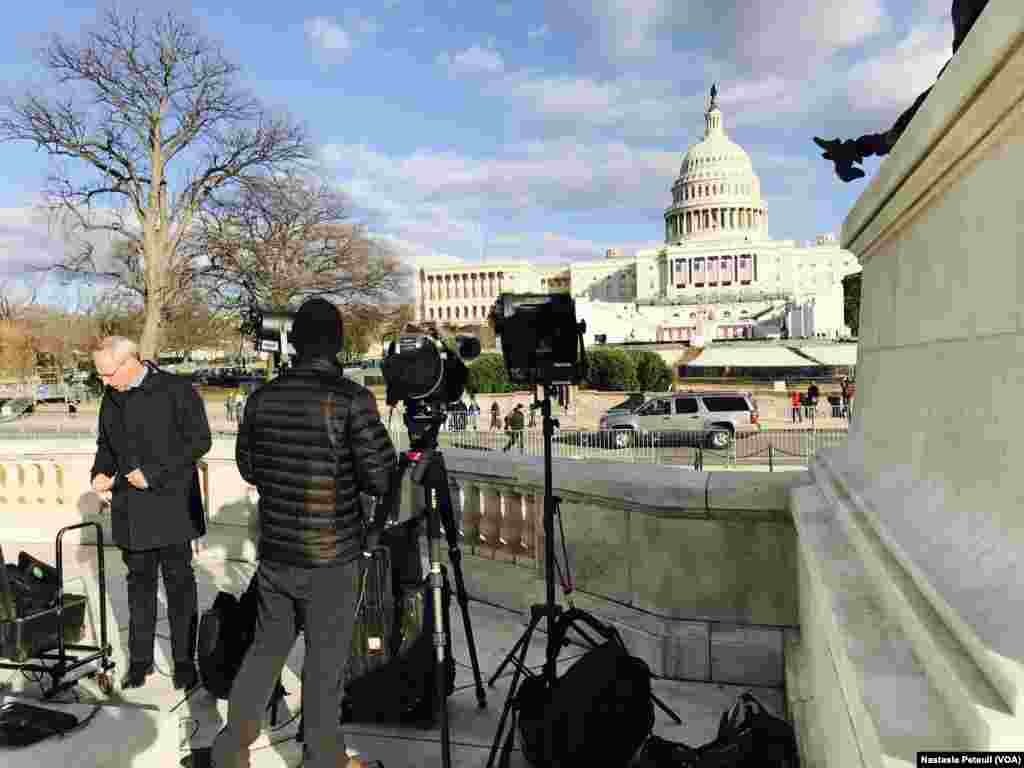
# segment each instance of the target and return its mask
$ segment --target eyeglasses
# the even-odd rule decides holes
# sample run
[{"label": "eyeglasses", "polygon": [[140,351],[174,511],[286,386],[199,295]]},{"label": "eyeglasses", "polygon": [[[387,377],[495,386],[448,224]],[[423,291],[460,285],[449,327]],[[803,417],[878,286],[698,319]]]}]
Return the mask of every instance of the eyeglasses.
[{"label": "eyeglasses", "polygon": [[113,370],[108,373],[101,371],[97,366],[97,373],[102,379],[112,378],[120,369],[125,364],[126,360],[122,360]]}]

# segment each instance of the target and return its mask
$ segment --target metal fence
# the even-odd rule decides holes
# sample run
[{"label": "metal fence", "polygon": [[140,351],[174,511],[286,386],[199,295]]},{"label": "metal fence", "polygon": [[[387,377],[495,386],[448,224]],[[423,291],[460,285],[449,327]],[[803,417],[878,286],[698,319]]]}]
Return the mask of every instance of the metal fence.
[{"label": "metal fence", "polygon": [[[843,443],[848,433],[846,429],[821,429],[811,427],[800,429],[765,429],[740,432],[723,448],[710,448],[706,432],[669,432],[629,433],[629,440],[622,441],[622,432],[611,430],[556,429],[552,443],[553,458],[580,460],[596,459],[636,463],[651,463],[683,466],[698,470],[727,467],[739,468],[762,466],[773,472],[777,468],[806,466],[819,449],[835,447]],[[509,432],[494,430],[443,430],[439,436],[439,447],[499,452],[536,457],[543,457],[544,445],[542,429],[538,428]],[[95,436],[96,428],[70,422],[43,429],[20,420],[20,424],[10,424],[0,431],[0,438],[41,439],[57,437],[78,438]],[[389,433],[396,448],[401,450],[409,448],[408,433],[404,427],[391,425]],[[230,439],[236,436],[235,430],[214,430],[214,439]]]},{"label": "metal fence", "polygon": [[[598,459],[637,463],[654,463],[686,466],[698,470],[716,467],[766,466],[771,472],[777,467],[806,465],[819,449],[836,447],[846,440],[847,429],[810,429],[764,429],[738,433],[724,448],[709,448],[707,432],[670,432],[630,433],[626,441],[615,430],[556,429],[552,442],[552,457],[577,460]],[[538,428],[508,432],[492,430],[441,431],[439,438],[439,447],[501,452],[538,457],[543,456],[544,444],[542,430]],[[406,430],[391,428],[390,433],[398,449],[408,448],[408,436]]]}]

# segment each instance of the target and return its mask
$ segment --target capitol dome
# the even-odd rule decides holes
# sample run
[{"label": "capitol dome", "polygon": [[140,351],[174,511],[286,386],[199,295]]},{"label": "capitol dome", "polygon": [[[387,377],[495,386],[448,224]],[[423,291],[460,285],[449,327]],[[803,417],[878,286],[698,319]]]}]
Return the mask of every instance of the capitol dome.
[{"label": "capitol dome", "polygon": [[767,210],[761,197],[760,182],[747,152],[727,136],[722,124],[722,113],[717,104],[717,89],[713,85],[705,116],[705,132],[702,140],[689,148],[682,161],[679,175],[672,187],[673,203],[664,213],[666,231],[665,242],[671,244],[697,238],[711,238],[737,234],[762,236],[766,234]]}]

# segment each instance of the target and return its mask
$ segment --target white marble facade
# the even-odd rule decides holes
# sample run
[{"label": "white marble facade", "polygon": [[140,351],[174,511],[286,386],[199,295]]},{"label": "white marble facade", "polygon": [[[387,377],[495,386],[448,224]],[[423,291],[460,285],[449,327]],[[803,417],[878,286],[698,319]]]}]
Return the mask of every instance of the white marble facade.
[{"label": "white marble facade", "polygon": [[601,334],[610,342],[634,339],[641,341],[689,340],[697,336],[724,338],[770,335],[785,326],[792,336],[844,335],[842,278],[861,269],[852,253],[841,248],[833,235],[820,236],[811,244],[772,240],[767,234],[767,208],[761,197],[761,183],[746,152],[727,137],[714,95],[705,113],[705,136],[684,155],[679,175],[672,188],[672,204],[665,210],[665,245],[628,256],[613,248],[601,259],[558,265],[532,264],[525,260],[418,270],[415,281],[417,320],[465,325],[483,322],[500,292],[570,292],[577,300],[577,314],[588,320],[588,343]]}]

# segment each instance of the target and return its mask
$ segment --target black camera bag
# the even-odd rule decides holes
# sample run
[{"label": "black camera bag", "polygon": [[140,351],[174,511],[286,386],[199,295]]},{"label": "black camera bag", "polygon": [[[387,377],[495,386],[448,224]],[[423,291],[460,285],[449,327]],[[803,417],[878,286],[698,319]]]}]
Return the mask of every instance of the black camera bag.
[{"label": "black camera bag", "polygon": [[200,677],[205,688],[216,698],[228,699],[231,687],[247,652],[253,641],[258,610],[257,605],[258,597],[255,574],[240,599],[230,593],[222,591],[218,593],[212,606],[203,613],[199,622],[197,644]]},{"label": "black camera bag", "polygon": [[522,750],[528,761],[538,768],[569,768],[577,766],[598,765],[610,768],[626,768],[650,734],[654,720],[650,669],[644,661],[629,654],[616,630],[607,626],[604,631],[607,641],[590,650],[557,679],[550,690],[541,675],[529,677],[519,686],[514,704]]},{"label": "black camera bag", "polygon": [[651,735],[632,768],[799,768],[799,756],[794,730],[788,722],[771,714],[749,693],[744,693],[730,709],[721,716],[717,737],[712,741],[696,748]]}]

